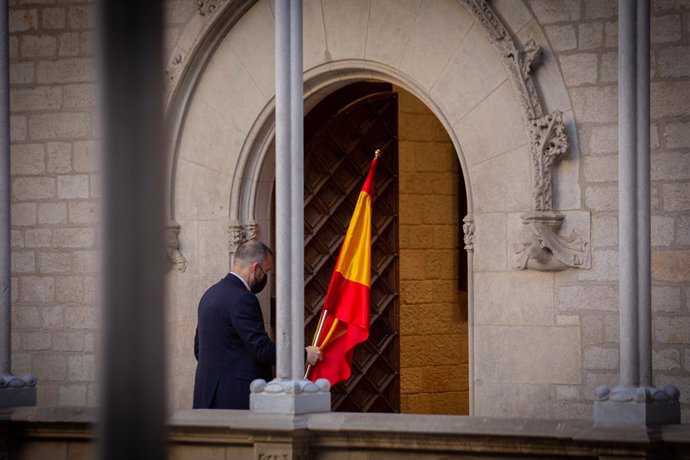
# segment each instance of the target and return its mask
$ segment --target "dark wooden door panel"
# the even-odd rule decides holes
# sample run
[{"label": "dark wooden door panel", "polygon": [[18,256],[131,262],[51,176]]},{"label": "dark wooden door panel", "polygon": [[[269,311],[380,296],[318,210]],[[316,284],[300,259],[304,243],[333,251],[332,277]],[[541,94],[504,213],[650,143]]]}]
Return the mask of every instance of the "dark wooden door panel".
[{"label": "dark wooden door panel", "polygon": [[307,143],[305,150],[305,210],[305,340],[310,341],[313,336],[334,266],[354,208],[376,148],[382,148],[383,154],[378,161],[372,215],[372,268],[370,338],[356,348],[353,357],[353,373],[350,379],[334,386],[332,392],[334,411],[362,412],[400,412],[399,351],[398,242],[398,226],[397,221],[398,199],[397,93],[386,92],[369,95],[349,104],[324,123]]}]

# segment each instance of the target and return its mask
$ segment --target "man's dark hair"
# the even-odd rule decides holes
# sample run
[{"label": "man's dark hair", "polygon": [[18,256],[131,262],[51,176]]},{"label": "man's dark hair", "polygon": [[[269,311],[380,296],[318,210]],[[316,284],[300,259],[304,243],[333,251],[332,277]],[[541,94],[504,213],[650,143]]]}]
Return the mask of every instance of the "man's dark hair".
[{"label": "man's dark hair", "polygon": [[269,256],[274,257],[273,251],[266,245],[260,241],[256,240],[248,240],[240,245],[234,255],[234,264],[235,264],[241,267],[245,267],[255,262],[264,263]]}]

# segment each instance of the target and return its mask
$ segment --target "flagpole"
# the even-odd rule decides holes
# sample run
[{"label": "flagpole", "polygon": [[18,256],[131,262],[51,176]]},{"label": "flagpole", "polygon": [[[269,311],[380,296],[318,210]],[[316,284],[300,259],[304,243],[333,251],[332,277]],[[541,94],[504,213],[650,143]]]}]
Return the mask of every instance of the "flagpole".
[{"label": "flagpole", "polygon": [[321,315],[317,324],[317,328],[313,337],[312,341],[311,346],[316,346],[320,337],[321,331],[327,315],[327,309],[323,309]]},{"label": "flagpole", "polygon": [[336,318],[335,318],[328,333],[325,338],[320,347],[321,349],[325,348],[329,341],[339,322],[340,321]]},{"label": "flagpole", "polygon": [[[322,309],[322,313],[320,317],[319,322],[312,341],[312,346],[317,346],[327,314],[327,309]],[[304,375],[304,379],[307,379],[311,370],[312,366],[311,364],[308,364]]]}]

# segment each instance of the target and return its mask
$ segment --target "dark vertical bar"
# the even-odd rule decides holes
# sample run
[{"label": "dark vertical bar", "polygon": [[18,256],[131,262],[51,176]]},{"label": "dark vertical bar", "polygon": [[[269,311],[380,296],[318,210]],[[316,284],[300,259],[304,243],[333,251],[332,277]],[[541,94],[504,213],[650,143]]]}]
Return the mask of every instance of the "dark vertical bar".
[{"label": "dark vertical bar", "polygon": [[105,360],[102,378],[103,400],[101,459],[165,459],[165,428],[163,266],[164,259],[163,232],[163,190],[164,156],[162,145],[162,0],[101,0],[99,4],[101,95],[104,149],[104,308]]},{"label": "dark vertical bar", "polygon": [[11,229],[10,214],[10,116],[9,97],[9,8],[7,0],[0,0],[0,226],[0,367],[0,375],[11,375],[11,294],[10,233]]}]

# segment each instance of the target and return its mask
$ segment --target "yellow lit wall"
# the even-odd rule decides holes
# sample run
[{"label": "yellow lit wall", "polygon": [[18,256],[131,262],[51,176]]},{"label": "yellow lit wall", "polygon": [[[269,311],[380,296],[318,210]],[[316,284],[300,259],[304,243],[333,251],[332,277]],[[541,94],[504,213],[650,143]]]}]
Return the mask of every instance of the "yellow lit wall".
[{"label": "yellow lit wall", "polygon": [[467,293],[458,289],[459,253],[462,249],[462,217],[459,211],[459,184],[461,171],[455,150],[446,132],[438,120],[422,102],[400,88],[395,88],[399,93],[399,189],[400,303],[400,333],[401,413],[453,414],[469,414],[468,385]]}]

